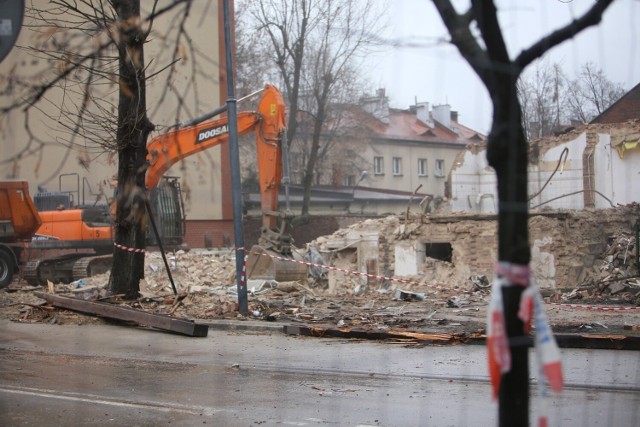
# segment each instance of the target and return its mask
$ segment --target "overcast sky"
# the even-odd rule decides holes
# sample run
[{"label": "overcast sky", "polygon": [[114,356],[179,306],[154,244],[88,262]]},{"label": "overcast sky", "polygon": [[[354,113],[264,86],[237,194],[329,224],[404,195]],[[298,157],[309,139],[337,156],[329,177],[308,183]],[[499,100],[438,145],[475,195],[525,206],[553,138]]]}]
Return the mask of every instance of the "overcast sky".
[{"label": "overcast sky", "polygon": [[[488,94],[482,84],[454,47],[441,43],[449,35],[430,0],[390,0],[388,12],[389,24],[386,37],[401,44],[372,57],[371,80],[375,88],[385,88],[392,107],[407,108],[417,100],[437,105],[447,103],[460,114],[459,119],[461,123],[484,133],[489,132],[492,112]],[[590,61],[603,70],[611,81],[618,83],[628,90],[640,82],[640,0],[617,0],[608,9],[600,25],[589,29],[547,53],[542,59],[549,63],[560,63],[571,78],[575,77],[581,65]],[[594,0],[498,0],[499,20],[512,58],[548,33],[568,23],[592,5]],[[455,6],[467,5],[468,1],[454,1]]]}]

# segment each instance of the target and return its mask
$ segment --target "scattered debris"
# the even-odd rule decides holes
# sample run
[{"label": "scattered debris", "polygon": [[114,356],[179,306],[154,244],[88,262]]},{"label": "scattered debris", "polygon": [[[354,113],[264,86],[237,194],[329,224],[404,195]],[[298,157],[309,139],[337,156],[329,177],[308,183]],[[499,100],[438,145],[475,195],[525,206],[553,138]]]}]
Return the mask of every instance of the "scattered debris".
[{"label": "scattered debris", "polygon": [[401,301],[424,301],[426,294],[424,293],[419,293],[407,291],[399,289],[397,289],[395,295],[395,299]]},{"label": "scattered debris", "polygon": [[[430,236],[427,221],[460,239],[469,239],[470,248],[474,243],[469,231],[479,228],[491,239],[496,239],[485,219],[482,224],[454,214],[446,218],[419,216],[402,217],[396,216],[366,220],[317,239],[309,244],[309,262],[331,268],[317,267],[316,273],[306,281],[251,280],[247,282],[250,318],[311,325],[334,325],[328,329],[378,331],[403,330],[418,333],[479,333],[483,330],[491,283],[485,271],[470,269],[471,264],[459,260],[463,255],[454,244],[447,253],[446,244],[435,250],[423,242]],[[117,296],[107,296],[108,274],[84,278],[69,285],[48,283],[44,288],[25,285],[18,281],[0,292],[0,317],[26,322],[86,323],[90,317],[48,306],[33,292],[45,290],[53,294],[91,301],[106,300],[109,304],[181,320],[238,319],[235,253],[232,249],[214,250],[194,250],[188,252],[180,251],[168,254],[169,264],[179,295],[174,294],[159,253],[147,252],[145,259],[145,276],[140,285],[140,298],[132,302],[123,301]],[[546,302],[638,306],[640,302],[640,279],[635,261],[636,247],[635,237],[627,232],[619,231],[601,241],[589,242],[579,249],[559,250],[561,256],[574,256],[572,268],[580,278],[572,287],[541,287]],[[549,306],[548,313],[552,326],[565,325],[574,332],[617,331],[624,325],[637,325],[637,311],[608,313]],[[535,230],[554,230],[533,233],[539,259],[556,241],[538,237],[556,233],[558,218],[580,231],[585,229],[584,222],[591,213],[582,211],[574,223],[568,223],[567,214],[532,217]],[[416,262],[400,265],[395,252],[396,245],[403,245],[404,254],[413,252]],[[470,255],[477,258],[494,256],[488,250],[482,254],[483,245]],[[537,278],[545,271],[539,265],[534,268]],[[618,214],[598,211],[600,216]],[[492,259],[481,265],[493,266]],[[558,267],[557,276],[565,272]]]}]

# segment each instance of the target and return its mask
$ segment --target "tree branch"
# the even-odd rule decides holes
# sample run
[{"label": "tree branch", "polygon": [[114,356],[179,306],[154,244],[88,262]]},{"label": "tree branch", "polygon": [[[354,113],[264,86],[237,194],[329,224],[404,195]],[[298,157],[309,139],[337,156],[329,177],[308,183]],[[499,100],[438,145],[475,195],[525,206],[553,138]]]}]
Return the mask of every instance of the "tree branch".
[{"label": "tree branch", "polygon": [[528,49],[521,52],[514,62],[520,69],[522,69],[549,50],[579,33],[584,29],[590,26],[597,25],[601,20],[604,12],[613,2],[613,0],[597,0],[590,10],[586,12],[583,16],[564,27],[555,31],[546,37],[543,38]]}]

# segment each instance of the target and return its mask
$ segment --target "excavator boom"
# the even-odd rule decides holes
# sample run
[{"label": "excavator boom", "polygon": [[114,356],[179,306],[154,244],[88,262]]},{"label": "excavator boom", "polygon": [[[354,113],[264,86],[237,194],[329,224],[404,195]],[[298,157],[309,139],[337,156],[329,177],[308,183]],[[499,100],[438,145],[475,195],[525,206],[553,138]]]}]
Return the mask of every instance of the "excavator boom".
[{"label": "excavator boom", "polygon": [[[279,189],[282,179],[282,146],[285,135],[286,123],[285,104],[281,94],[275,86],[265,85],[256,111],[242,111],[237,114],[238,134],[242,135],[252,132],[256,135],[257,164],[261,195],[262,223],[260,246],[250,252],[254,254],[275,251],[277,256],[291,256],[291,237],[285,232],[286,226],[283,221],[278,230],[278,221],[285,219],[278,210],[278,201]],[[227,142],[229,138],[228,117],[208,121],[177,128],[150,141],[148,145],[146,184],[147,189],[153,188],[166,171],[177,162],[189,156]],[[288,278],[306,278],[306,268],[294,263],[271,261],[267,261],[268,267],[253,270],[271,271],[268,276],[277,280],[284,275]],[[269,258],[261,255],[256,259]]]},{"label": "excavator boom", "polygon": [[[256,111],[238,113],[237,118],[239,136],[255,131],[259,175],[263,212],[276,212],[278,205],[278,193],[282,176],[281,143],[286,124],[285,105],[281,94],[275,86],[266,85]],[[178,128],[155,138],[147,145],[148,153],[147,161],[149,165],[146,176],[146,185],[148,189],[155,187],[162,176],[175,163],[189,156],[227,142],[229,138],[228,118],[224,117],[216,120],[208,121],[184,128]],[[263,227],[275,228],[277,218],[273,215],[264,215]]]}]

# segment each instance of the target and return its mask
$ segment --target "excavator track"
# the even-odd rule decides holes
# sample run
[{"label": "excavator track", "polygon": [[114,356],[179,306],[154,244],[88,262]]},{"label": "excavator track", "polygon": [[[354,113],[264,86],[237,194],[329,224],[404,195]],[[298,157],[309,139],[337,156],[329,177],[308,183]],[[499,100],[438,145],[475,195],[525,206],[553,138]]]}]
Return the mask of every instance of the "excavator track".
[{"label": "excavator track", "polygon": [[97,256],[84,257],[76,261],[73,266],[72,274],[73,280],[77,280],[108,272],[111,268],[112,262],[112,255],[103,255]]},{"label": "excavator track", "polygon": [[72,280],[71,269],[76,260],[86,255],[83,254],[68,254],[56,258],[36,260],[28,262],[23,271],[22,276],[30,285],[46,285],[48,281],[55,283],[70,283]]},{"label": "excavator track", "polygon": [[89,254],[71,254],[49,259],[41,259],[29,261],[21,268],[22,277],[29,285],[46,285],[48,281],[55,283],[70,283],[77,280],[106,272],[110,270],[112,255],[106,255],[96,256]]},{"label": "excavator track", "polygon": [[42,260],[35,260],[33,261],[29,261],[24,265],[20,269],[21,276],[28,284],[33,285],[40,285],[42,284],[38,275],[38,267],[41,261]]}]

